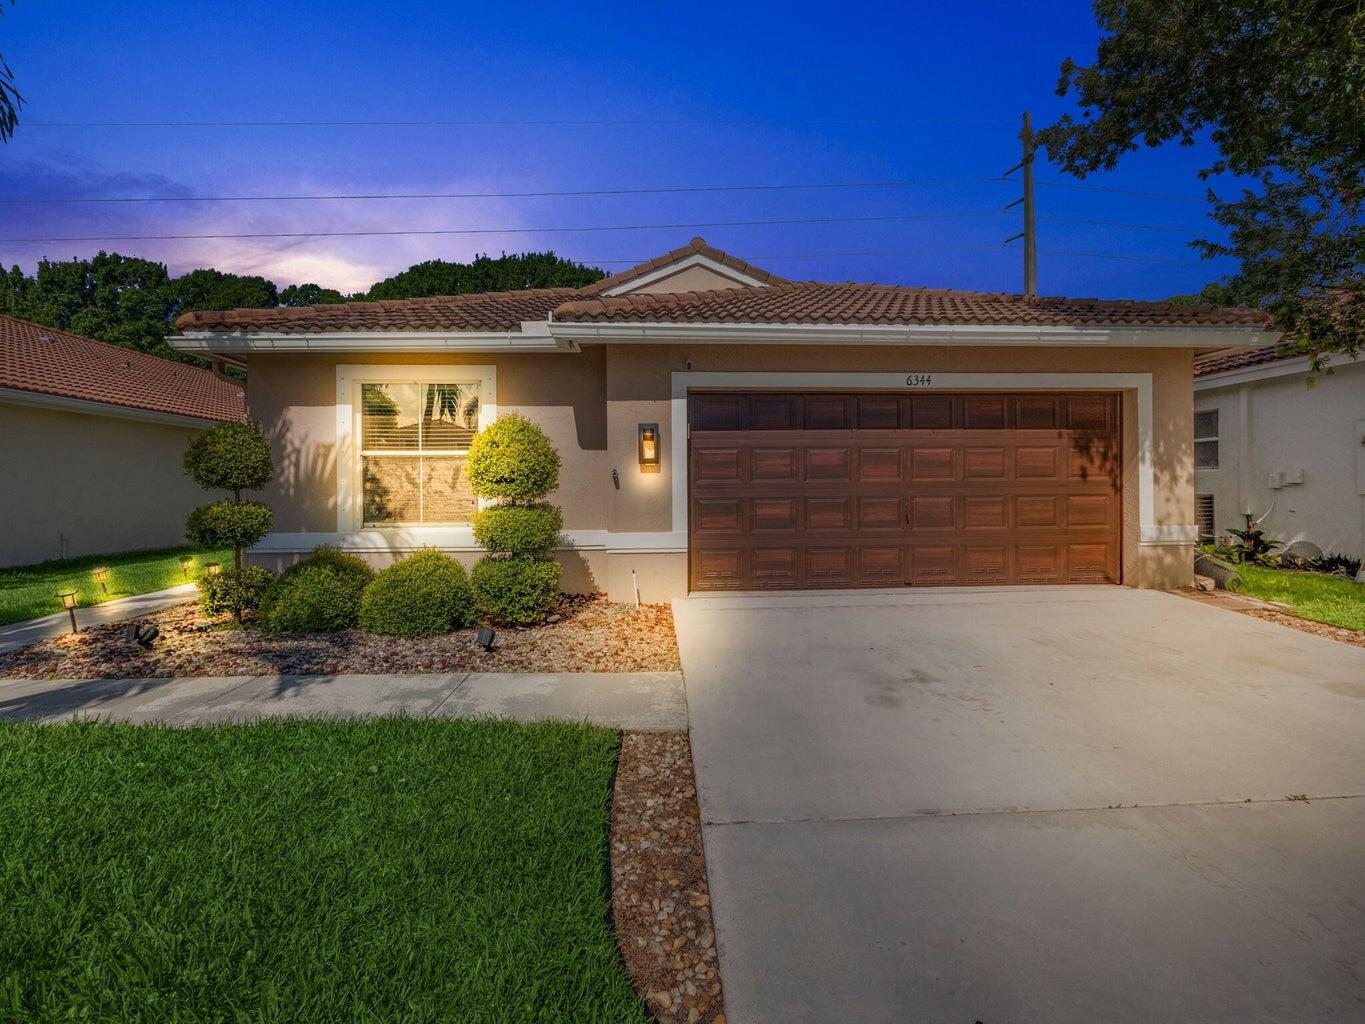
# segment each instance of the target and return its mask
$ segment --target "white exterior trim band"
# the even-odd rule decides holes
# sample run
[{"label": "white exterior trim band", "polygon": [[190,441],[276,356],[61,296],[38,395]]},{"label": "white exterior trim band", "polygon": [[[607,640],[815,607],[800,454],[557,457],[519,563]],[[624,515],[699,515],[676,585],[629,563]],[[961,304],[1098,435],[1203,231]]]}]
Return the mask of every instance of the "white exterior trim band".
[{"label": "white exterior trim band", "polygon": [[[428,547],[461,552],[481,552],[485,550],[475,541],[470,527],[399,527],[330,532],[272,532],[250,550],[254,552],[287,554],[306,553],[323,544],[351,552],[382,552],[405,553]],[[686,553],[688,538],[672,533],[613,533],[603,530],[569,530],[561,534],[564,541],[556,550],[605,551],[609,553]]]},{"label": "white exterior trim band", "polygon": [[751,287],[767,287],[768,283],[737,270],[698,252],[631,279],[601,293],[607,296],[615,296],[631,292],[695,266],[701,266],[720,276],[730,279],[740,285]]},{"label": "white exterior trim band", "polygon": [[195,332],[167,339],[176,350],[193,353],[255,352],[579,352],[577,344],[567,340],[557,340],[546,333],[544,321],[528,322],[536,330],[519,332],[399,332],[395,331],[282,333],[260,332],[233,334]]}]

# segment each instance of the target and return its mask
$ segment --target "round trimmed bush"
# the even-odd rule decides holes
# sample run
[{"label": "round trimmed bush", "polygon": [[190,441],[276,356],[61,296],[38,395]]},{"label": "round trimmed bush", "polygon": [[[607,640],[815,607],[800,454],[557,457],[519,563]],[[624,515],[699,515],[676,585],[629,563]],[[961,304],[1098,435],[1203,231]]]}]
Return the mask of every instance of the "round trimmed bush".
[{"label": "round trimmed bush", "polygon": [[257,542],[270,531],[273,521],[271,509],[262,502],[239,502],[227,500],[198,507],[191,512],[186,524],[186,537],[191,543],[204,548],[230,547],[235,549],[249,547]]},{"label": "round trimmed bush", "polygon": [[505,552],[521,557],[543,557],[557,545],[563,524],[561,511],[556,507],[542,502],[526,505],[504,505],[492,506],[475,513],[472,518],[473,534],[480,545],[492,551]]},{"label": "round trimmed bush", "polygon": [[286,568],[265,594],[259,612],[260,621],[270,629],[281,632],[330,632],[354,627],[358,623],[361,599],[365,587],[375,576],[373,569],[361,558],[322,545],[304,559]]},{"label": "round trimmed bush", "polygon": [[360,606],[360,626],[373,633],[402,636],[439,635],[468,624],[474,620],[474,602],[468,578],[462,566],[447,555],[433,549],[423,549],[383,570],[365,587]]},{"label": "round trimmed bush", "polygon": [[206,490],[229,490],[236,495],[242,490],[262,488],[270,480],[273,470],[269,445],[256,423],[224,423],[198,436],[189,446],[183,458],[184,471]]},{"label": "round trimmed bush", "polygon": [[484,498],[495,498],[522,504],[536,501],[553,491],[558,483],[560,457],[544,431],[537,425],[519,415],[512,414],[501,417],[474,436],[470,446],[466,468],[470,483],[475,493]]},{"label": "round trimmed bush", "polygon": [[241,569],[225,568],[218,574],[203,574],[198,580],[200,612],[207,617],[230,613],[240,622],[245,612],[256,610],[275,577],[269,570],[259,566],[246,566]]},{"label": "round trimmed bush", "polygon": [[561,567],[554,559],[485,557],[474,566],[471,577],[475,598],[482,613],[497,623],[518,626],[532,625],[541,622],[558,597]]}]

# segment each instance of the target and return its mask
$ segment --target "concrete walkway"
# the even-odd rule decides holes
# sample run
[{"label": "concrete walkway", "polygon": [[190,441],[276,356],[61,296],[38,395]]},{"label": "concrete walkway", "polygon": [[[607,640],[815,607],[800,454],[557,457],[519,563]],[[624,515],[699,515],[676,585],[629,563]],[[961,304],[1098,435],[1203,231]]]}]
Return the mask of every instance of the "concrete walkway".
[{"label": "concrete walkway", "polygon": [[[95,605],[78,608],[76,612],[78,628],[84,628],[133,618],[194,599],[197,594],[197,584],[190,582],[172,588],[112,600]],[[56,614],[26,621],[0,626],[0,653],[17,649],[71,631],[69,612],[63,611]]]},{"label": "concrete walkway", "polygon": [[1109,586],[714,597],[675,602],[720,963],[730,1024],[918,1021],[1005,1024],[1345,1021],[1365,1015],[1365,650],[1172,595]]},{"label": "concrete walkway", "polygon": [[55,723],[77,717],[143,723],[160,722],[185,725],[285,717],[352,717],[394,715],[465,718],[500,717],[526,722],[551,719],[589,722],[632,730],[681,731],[687,728],[687,707],[680,673],[575,673],[553,674],[475,673],[416,675],[247,676],[158,679],[115,679],[36,681],[0,680],[0,719]]}]

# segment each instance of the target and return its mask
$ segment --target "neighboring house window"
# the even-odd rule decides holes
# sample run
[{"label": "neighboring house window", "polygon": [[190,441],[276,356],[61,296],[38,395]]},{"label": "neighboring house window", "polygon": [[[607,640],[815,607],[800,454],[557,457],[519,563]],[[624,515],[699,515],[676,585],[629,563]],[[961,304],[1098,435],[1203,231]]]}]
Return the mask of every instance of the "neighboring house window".
[{"label": "neighboring house window", "polygon": [[469,445],[478,428],[481,395],[479,382],[417,382],[360,383],[362,490],[363,523],[367,526],[427,524],[454,525],[468,524],[478,504],[464,472]]},{"label": "neighboring house window", "polygon": [[1194,429],[1195,469],[1217,469],[1219,465],[1219,414],[1217,409],[1195,412]]},{"label": "neighboring house window", "polygon": [[1199,543],[1212,543],[1216,538],[1215,500],[1213,494],[1196,494],[1199,535]]}]

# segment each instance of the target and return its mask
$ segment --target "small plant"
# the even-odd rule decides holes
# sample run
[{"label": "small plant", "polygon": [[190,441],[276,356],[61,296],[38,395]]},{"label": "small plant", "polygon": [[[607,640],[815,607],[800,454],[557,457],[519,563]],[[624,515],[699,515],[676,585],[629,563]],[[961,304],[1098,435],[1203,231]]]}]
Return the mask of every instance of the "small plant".
[{"label": "small plant", "polygon": [[1362,560],[1338,553],[1328,553],[1320,557],[1309,561],[1306,566],[1311,571],[1350,578],[1355,578],[1361,570]]},{"label": "small plant", "polygon": [[471,576],[475,598],[481,612],[497,623],[515,626],[534,625],[542,620],[558,595],[560,578],[560,564],[552,559],[531,559],[515,557],[485,557],[474,566]]},{"label": "small plant", "polygon": [[[243,564],[243,550],[255,544],[269,532],[273,521],[271,510],[264,503],[241,500],[242,491],[261,489],[272,479],[273,467],[268,442],[255,423],[223,423],[197,437],[186,451],[183,462],[185,473],[207,490],[231,491],[232,499],[196,508],[187,519],[187,537],[195,544],[204,547],[231,547],[234,552],[234,574],[222,573],[217,579],[236,579],[240,598],[255,591],[259,575],[248,573]],[[260,594],[255,594],[255,602],[248,605],[237,599],[231,601],[235,617],[241,622],[243,610],[259,605]],[[215,600],[210,603],[216,606],[223,603]],[[215,582],[214,587],[227,587]]]},{"label": "small plant", "polygon": [[474,600],[466,573],[461,565],[449,556],[434,549],[423,549],[383,570],[365,587],[361,601],[359,619],[361,627],[373,633],[403,636],[439,635],[470,624],[474,619]]},{"label": "small plant", "polygon": [[243,621],[245,613],[256,611],[275,577],[269,570],[259,566],[247,566],[243,568],[227,568],[216,574],[203,574],[198,581],[200,610],[208,618],[230,613],[239,622]]},{"label": "small plant", "polygon": [[363,591],[375,575],[373,569],[361,558],[322,545],[304,559],[286,568],[268,589],[261,604],[259,618],[266,627],[278,632],[329,632],[352,628],[358,624]]},{"label": "small plant", "polygon": [[1249,524],[1245,530],[1230,529],[1228,533],[1238,540],[1231,547],[1232,552],[1239,562],[1255,564],[1274,564],[1274,550],[1282,546],[1280,542],[1267,539],[1264,533],[1259,527]]},{"label": "small plant", "polygon": [[473,437],[468,455],[467,472],[472,489],[481,497],[523,505],[539,501],[557,487],[561,459],[553,445],[540,427],[520,415],[511,414],[501,417]]},{"label": "small plant", "polygon": [[558,508],[545,502],[523,505],[499,504],[476,512],[473,517],[473,534],[479,544],[491,551],[505,552],[515,557],[541,558],[558,544],[562,525],[562,514]]}]

